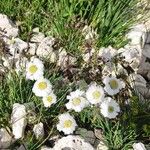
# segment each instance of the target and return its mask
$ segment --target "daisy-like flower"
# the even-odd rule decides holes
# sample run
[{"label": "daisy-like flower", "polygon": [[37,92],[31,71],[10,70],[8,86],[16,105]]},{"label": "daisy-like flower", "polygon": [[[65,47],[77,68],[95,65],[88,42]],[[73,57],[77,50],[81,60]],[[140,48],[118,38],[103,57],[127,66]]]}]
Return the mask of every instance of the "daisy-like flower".
[{"label": "daisy-like flower", "polygon": [[52,86],[49,80],[44,78],[41,78],[35,82],[33,86],[32,90],[35,95],[40,97],[44,97],[51,93],[52,89]]},{"label": "daisy-like flower", "polygon": [[125,87],[125,86],[124,82],[119,79],[115,78],[117,77],[112,77],[106,76],[108,77],[105,77],[103,82],[105,85],[104,90],[110,95],[114,95],[118,93],[121,89]]},{"label": "daisy-like flower", "polygon": [[44,67],[43,63],[42,62],[42,61],[37,58],[33,57],[32,59],[31,57],[31,61],[27,63],[26,68],[26,78],[32,80],[36,80],[42,77],[43,77]]},{"label": "daisy-like flower", "polygon": [[88,101],[92,104],[98,104],[99,103],[103,100],[104,96],[104,91],[102,87],[100,86],[95,84],[91,84],[86,92],[86,97]]},{"label": "daisy-like flower", "polygon": [[88,105],[88,101],[83,97],[84,92],[79,90],[78,90],[71,92],[70,95],[67,96],[67,98],[69,101],[66,105],[67,109],[72,109],[76,111],[76,112],[80,112],[81,111]]},{"label": "daisy-like flower", "polygon": [[103,116],[108,118],[111,119],[116,117],[120,111],[120,108],[117,102],[111,98],[110,97],[106,97],[108,98],[105,98],[103,102],[102,102],[100,106],[100,110]]},{"label": "daisy-like flower", "polygon": [[59,131],[63,131],[65,135],[66,134],[72,134],[74,132],[77,125],[75,119],[68,113],[63,113],[65,114],[61,114],[59,117],[59,123],[57,124],[57,128]]},{"label": "daisy-like flower", "polygon": [[43,100],[43,103],[45,107],[49,107],[53,104],[56,103],[57,97],[56,99],[56,95],[52,92],[51,93],[45,96],[44,96],[42,100]]}]

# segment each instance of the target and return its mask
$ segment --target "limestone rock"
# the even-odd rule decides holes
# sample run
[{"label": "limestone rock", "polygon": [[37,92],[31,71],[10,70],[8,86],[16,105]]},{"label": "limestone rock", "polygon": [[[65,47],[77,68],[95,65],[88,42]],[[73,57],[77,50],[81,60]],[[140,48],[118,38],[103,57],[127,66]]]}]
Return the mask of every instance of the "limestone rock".
[{"label": "limestone rock", "polygon": [[16,69],[15,70],[17,74],[24,72],[25,72],[26,65],[28,60],[26,57],[22,57],[16,61],[15,65]]},{"label": "limestone rock", "polygon": [[142,56],[141,60],[138,70],[137,74],[138,73],[142,75],[142,76],[146,76],[148,73],[149,71],[150,73],[150,62],[146,60],[148,59],[144,56]]},{"label": "limestone rock", "polygon": [[131,28],[131,29],[127,35],[127,38],[131,40],[130,43],[130,45],[133,45],[139,48],[142,48],[146,40],[146,26],[143,24],[138,24],[132,27]]},{"label": "limestone rock", "polygon": [[108,150],[108,148],[101,140],[98,145],[96,150]]},{"label": "limestone rock", "polygon": [[29,43],[29,48],[27,52],[26,53],[32,56],[34,56],[36,54],[37,44],[33,43]]},{"label": "limestone rock", "polygon": [[7,45],[7,47],[9,50],[10,54],[14,56],[15,57],[20,54],[24,52],[22,51],[25,51],[27,49],[28,45],[27,43],[22,40],[18,38],[13,38],[9,39],[6,39],[5,41]]},{"label": "limestone rock", "polygon": [[68,66],[68,65],[71,66],[69,65],[74,65],[76,61],[76,58],[68,55],[65,49],[60,48],[58,54],[58,56],[57,65],[61,67],[62,68],[64,68]]},{"label": "limestone rock", "polygon": [[95,149],[91,146],[92,145],[84,141],[81,137],[77,136],[70,135],[65,137],[64,137],[59,140],[55,143],[55,146],[51,149],[54,150],[60,150],[64,149],[69,150],[93,150]]},{"label": "limestone rock", "polygon": [[143,143],[139,142],[141,143],[134,143],[133,145],[133,149],[136,150],[146,150],[146,149]]},{"label": "limestone rock", "polygon": [[141,94],[143,97],[148,98],[150,97],[150,90],[147,86],[147,82],[146,81],[141,75],[137,74],[131,74],[129,77],[129,81],[132,87],[136,90],[137,94]]},{"label": "limestone rock", "polygon": [[34,126],[33,130],[35,135],[37,139],[42,138],[44,136],[44,132],[43,123],[39,122],[41,123],[39,123],[35,125]]},{"label": "limestone rock", "polygon": [[136,47],[128,45],[127,44],[124,48],[120,48],[118,51],[118,53],[122,58],[123,56],[123,58],[135,72],[137,72],[140,64],[142,54],[142,50]]},{"label": "limestone rock", "polygon": [[41,42],[45,37],[45,35],[41,32],[39,32],[39,28],[34,28],[33,30],[33,34],[31,39],[30,40],[31,42],[39,44],[40,42],[41,44]]},{"label": "limestone rock", "polygon": [[141,57],[141,50],[138,49],[134,47],[130,47],[129,45],[125,46],[127,47],[121,48],[118,50],[118,54],[119,54],[124,57],[124,60],[129,63],[130,63],[134,60],[132,59],[139,58]]},{"label": "limestone rock", "polygon": [[52,37],[47,37],[43,39],[39,45],[36,51],[37,56],[48,59],[50,59],[51,62],[54,62],[56,59],[55,53],[53,51],[53,47],[52,47],[54,43],[54,38]]},{"label": "limestone rock", "polygon": [[5,128],[1,128],[0,131],[0,149],[5,148],[7,148],[11,145],[12,141],[12,137],[11,136]]},{"label": "limestone rock", "polygon": [[54,149],[46,146],[42,146],[41,149],[42,150],[52,150]]},{"label": "limestone rock", "polygon": [[18,103],[14,103],[16,104],[13,104],[12,116],[11,117],[12,128],[13,134],[15,139],[19,139],[23,137],[24,135],[24,131],[27,123],[26,116],[26,109],[24,105]]},{"label": "limestone rock", "polygon": [[86,142],[88,142],[93,145],[96,139],[96,138],[93,131],[89,131],[84,128],[78,128],[76,132],[75,131],[76,134],[81,136]]},{"label": "limestone rock", "polygon": [[91,41],[96,38],[97,38],[97,34],[96,31],[93,31],[95,30],[91,27],[87,25],[83,28],[82,33],[85,37],[85,40],[90,41]]},{"label": "limestone rock", "polygon": [[11,37],[17,37],[18,35],[18,31],[19,31],[17,27],[16,27],[14,23],[13,25],[13,23],[6,15],[2,14],[0,14],[0,29],[4,31],[5,32],[1,33]]},{"label": "limestone rock", "polygon": [[110,46],[106,48],[104,48],[104,47],[99,50],[98,56],[102,58],[105,62],[110,61],[111,61],[112,58],[117,54],[117,50],[116,50]]},{"label": "limestone rock", "polygon": [[27,150],[27,146],[26,146],[22,144],[19,148],[16,149],[18,150]]},{"label": "limestone rock", "polygon": [[88,49],[84,51],[86,52],[82,54],[83,61],[84,60],[87,64],[89,62],[92,56],[95,52],[95,49],[93,48],[89,49],[88,51]]},{"label": "limestone rock", "polygon": [[144,56],[150,58],[150,44],[145,44],[145,45],[142,52]]}]

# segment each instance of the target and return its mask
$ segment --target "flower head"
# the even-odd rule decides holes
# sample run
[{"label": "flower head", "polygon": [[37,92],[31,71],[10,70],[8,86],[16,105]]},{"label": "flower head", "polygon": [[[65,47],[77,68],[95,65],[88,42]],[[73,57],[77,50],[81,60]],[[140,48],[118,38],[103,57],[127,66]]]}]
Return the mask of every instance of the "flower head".
[{"label": "flower head", "polygon": [[102,87],[95,84],[92,84],[92,86],[91,84],[86,92],[86,97],[88,101],[92,104],[97,104],[101,102],[103,100],[104,96],[104,91]]},{"label": "flower head", "polygon": [[102,102],[100,106],[100,110],[103,116],[108,118],[111,119],[116,117],[120,111],[120,108],[117,102],[111,98],[110,97],[106,97],[108,98],[105,98],[103,102]]},{"label": "flower head", "polygon": [[43,97],[43,99],[42,99],[45,107],[49,107],[53,104],[56,103],[56,99],[57,99],[55,94],[52,92],[51,93]]},{"label": "flower head", "polygon": [[115,77],[111,77],[107,76],[108,77],[105,77],[103,82],[104,82],[105,85],[104,90],[110,95],[114,95],[118,93],[121,89],[125,87],[125,86],[124,82],[120,80]]},{"label": "flower head", "polygon": [[32,80],[36,80],[42,77],[43,77],[44,67],[43,63],[42,62],[42,61],[37,58],[33,58],[35,57],[31,58],[31,61],[27,63],[26,68],[26,78]]},{"label": "flower head", "polygon": [[52,89],[52,86],[49,80],[44,78],[42,78],[38,80],[34,83],[33,89],[32,87],[33,94],[34,92],[36,96],[42,97],[46,96],[51,93]]},{"label": "flower head", "polygon": [[65,135],[66,134],[70,134],[73,133],[73,132],[75,129],[77,125],[75,119],[68,113],[63,113],[65,114],[61,114],[59,117],[59,123],[57,124],[57,128],[59,131],[63,131]]},{"label": "flower head", "polygon": [[66,105],[67,109],[72,109],[76,111],[77,112],[83,111],[81,110],[83,109],[88,105],[88,101],[83,97],[84,92],[79,90],[77,90],[72,92],[71,91],[70,95],[67,96],[67,99],[69,99],[69,101]]}]

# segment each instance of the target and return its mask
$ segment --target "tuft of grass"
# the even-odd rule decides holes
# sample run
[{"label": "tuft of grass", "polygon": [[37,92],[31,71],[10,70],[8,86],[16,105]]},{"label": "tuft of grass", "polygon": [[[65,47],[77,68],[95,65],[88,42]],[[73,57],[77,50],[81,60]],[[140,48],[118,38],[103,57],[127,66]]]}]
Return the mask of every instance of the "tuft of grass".
[{"label": "tuft of grass", "polygon": [[1,0],[0,5],[0,12],[5,14],[18,23],[21,32],[20,36],[24,39],[27,39],[30,33],[34,27],[39,27],[41,31],[48,35],[50,34],[59,39],[61,43],[66,49],[68,53],[75,54],[79,55],[81,50],[80,47],[84,45],[83,38],[81,32],[84,25],[87,24],[93,27],[97,32],[99,38],[95,41],[99,47],[111,45],[115,47],[119,47],[123,46],[128,42],[125,38],[125,34],[132,25],[137,21],[135,16],[137,16],[138,12],[137,6],[138,0],[122,0],[118,1],[114,0],[57,0],[25,0],[27,1],[22,0],[18,1],[14,0]]}]

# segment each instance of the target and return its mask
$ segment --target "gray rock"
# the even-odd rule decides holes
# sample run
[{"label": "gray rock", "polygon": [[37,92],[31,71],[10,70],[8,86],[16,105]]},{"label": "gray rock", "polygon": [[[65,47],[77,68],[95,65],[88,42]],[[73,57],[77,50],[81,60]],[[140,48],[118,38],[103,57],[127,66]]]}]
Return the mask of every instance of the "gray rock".
[{"label": "gray rock", "polygon": [[145,44],[144,48],[143,49],[142,54],[146,57],[150,58],[150,44]]},{"label": "gray rock", "polygon": [[[18,31],[19,31],[15,24],[5,15],[4,14],[0,14],[0,29],[4,31],[2,34],[4,34],[8,36],[15,37],[19,36],[18,35]],[[0,32],[1,34],[1,30]]]},{"label": "gray rock", "polygon": [[81,135],[79,136],[83,137],[83,139],[87,142],[88,142],[93,145],[96,139],[96,138],[93,131],[89,131],[84,128],[78,128],[75,133],[78,135]]},{"label": "gray rock", "polygon": [[25,145],[21,145],[18,149],[17,147],[17,150],[27,150],[27,147]]},{"label": "gray rock", "polygon": [[44,135],[44,130],[43,123],[40,122],[40,123],[34,125],[33,131],[37,139],[42,138]]},{"label": "gray rock", "polygon": [[26,114],[26,109],[24,105],[18,103],[14,103],[16,104],[13,104],[12,116],[11,117],[12,128],[13,134],[15,139],[19,139],[23,137],[24,135],[24,131],[27,123]]},{"label": "gray rock", "polygon": [[136,150],[146,150],[146,149],[143,143],[139,142],[141,143],[134,143],[133,145],[133,149]]},{"label": "gray rock", "polygon": [[150,88],[148,87],[147,86],[147,82],[146,81],[141,75],[137,74],[131,74],[129,77],[129,81],[131,85],[135,90],[137,94],[141,97],[141,96],[145,98],[150,98]]},{"label": "gray rock", "polygon": [[12,141],[12,137],[5,128],[1,128],[0,131],[0,149],[5,148],[7,148],[11,145]]}]

